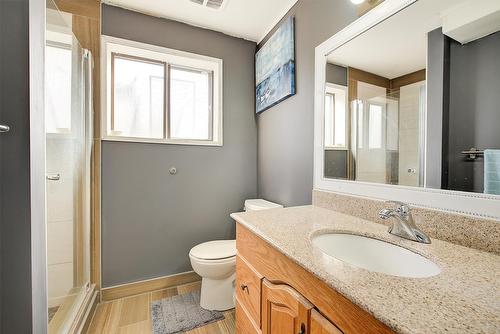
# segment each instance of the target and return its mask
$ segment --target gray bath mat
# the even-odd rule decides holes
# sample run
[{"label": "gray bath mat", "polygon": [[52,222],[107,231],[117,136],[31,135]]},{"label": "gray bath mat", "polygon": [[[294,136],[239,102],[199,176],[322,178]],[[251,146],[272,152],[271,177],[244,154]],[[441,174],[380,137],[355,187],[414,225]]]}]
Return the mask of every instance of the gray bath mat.
[{"label": "gray bath mat", "polygon": [[217,321],[224,319],[224,315],[220,312],[216,311],[209,311],[201,308],[199,304],[200,300],[200,291],[192,291],[192,292],[167,298],[157,301],[152,302],[151,310],[152,314],[152,326],[153,334],[173,334],[193,329]]}]

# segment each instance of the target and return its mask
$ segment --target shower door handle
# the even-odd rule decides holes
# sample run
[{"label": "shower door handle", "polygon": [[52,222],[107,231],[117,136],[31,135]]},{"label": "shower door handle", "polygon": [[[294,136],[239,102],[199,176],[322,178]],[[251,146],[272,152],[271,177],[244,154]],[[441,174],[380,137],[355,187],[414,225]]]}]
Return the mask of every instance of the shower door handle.
[{"label": "shower door handle", "polygon": [[5,131],[5,133],[10,131],[10,127],[9,126],[4,124],[0,124],[0,133],[4,133]]},{"label": "shower door handle", "polygon": [[46,179],[50,181],[56,181],[60,180],[60,174],[58,173],[56,174],[48,174],[46,175]]}]

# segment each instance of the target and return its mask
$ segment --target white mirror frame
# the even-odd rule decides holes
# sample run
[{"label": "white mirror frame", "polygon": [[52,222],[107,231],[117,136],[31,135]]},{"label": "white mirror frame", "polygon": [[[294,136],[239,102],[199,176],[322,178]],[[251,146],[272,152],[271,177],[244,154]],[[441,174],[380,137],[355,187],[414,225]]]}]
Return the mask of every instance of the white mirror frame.
[{"label": "white mirror frame", "polygon": [[486,218],[500,219],[500,196],[466,192],[373,183],[335,179],[328,179],[324,177],[324,99],[327,55],[344,44],[381,22],[419,0],[385,0],[384,2],[315,48],[315,79],[314,122],[314,190],[331,191],[350,195],[373,198],[383,200],[398,200],[415,206]]}]

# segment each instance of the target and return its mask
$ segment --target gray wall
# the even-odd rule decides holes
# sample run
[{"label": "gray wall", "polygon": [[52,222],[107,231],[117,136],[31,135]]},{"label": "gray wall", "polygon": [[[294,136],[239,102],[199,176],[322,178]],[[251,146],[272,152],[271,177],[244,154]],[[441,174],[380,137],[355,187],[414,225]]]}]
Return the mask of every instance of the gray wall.
[{"label": "gray wall", "polygon": [[0,3],[0,122],[11,125],[11,132],[0,134],[0,300],[0,333],[32,333],[31,283],[30,188],[30,170],[29,87],[28,0],[2,1]]},{"label": "gray wall", "polygon": [[436,143],[443,143],[443,120],[449,109],[449,55],[450,45],[449,38],[443,35],[441,27],[428,33],[428,54],[427,85],[427,127],[426,156],[427,160],[425,174],[426,175],[425,186],[430,188],[441,189],[442,185],[442,168],[443,146]]},{"label": "gray wall", "polygon": [[[234,237],[234,222],[229,218],[230,213],[242,210],[244,199],[256,197],[257,191],[257,134],[254,112],[254,57],[256,44],[219,33],[114,7],[103,5],[102,20],[102,33],[104,34],[220,58],[224,60],[224,147],[203,147],[155,144],[104,142],[102,153],[102,244],[103,283],[105,287],[127,282],[183,272],[191,270],[188,255],[190,248],[203,241]],[[168,170],[171,166],[177,167],[178,173],[174,176],[169,175]]]},{"label": "gray wall", "polygon": [[445,122],[449,128],[447,152],[448,167],[447,171],[448,181],[448,189],[479,192],[484,192],[484,164],[482,158],[475,161],[467,161],[461,151],[474,147],[481,149],[493,148],[500,149],[500,32],[493,34],[464,45],[452,40],[450,50],[450,100],[449,117]]},{"label": "gray wall", "polygon": [[296,61],[296,72],[297,94],[258,115],[258,189],[260,197],[288,206],[310,204],[313,184],[313,132],[314,96],[314,48],[330,37],[357,18],[356,7],[346,0],[300,0],[286,16],[295,15]]}]

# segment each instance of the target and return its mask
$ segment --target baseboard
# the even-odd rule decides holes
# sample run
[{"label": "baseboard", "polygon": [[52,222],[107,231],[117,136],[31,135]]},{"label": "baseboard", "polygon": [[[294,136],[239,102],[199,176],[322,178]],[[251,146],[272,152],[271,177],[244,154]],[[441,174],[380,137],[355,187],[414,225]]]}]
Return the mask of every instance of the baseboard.
[{"label": "baseboard", "polygon": [[101,289],[101,299],[103,302],[149,292],[194,282],[201,280],[201,277],[194,272],[188,272],[141,281],[124,284]]}]

